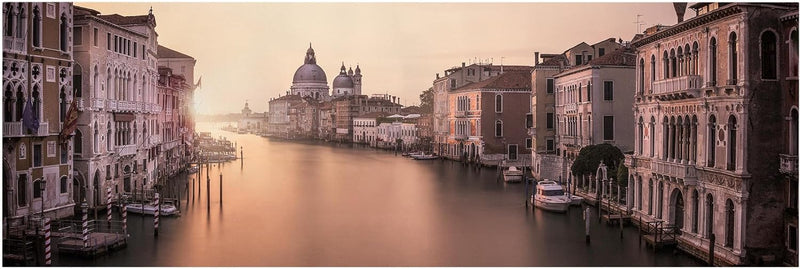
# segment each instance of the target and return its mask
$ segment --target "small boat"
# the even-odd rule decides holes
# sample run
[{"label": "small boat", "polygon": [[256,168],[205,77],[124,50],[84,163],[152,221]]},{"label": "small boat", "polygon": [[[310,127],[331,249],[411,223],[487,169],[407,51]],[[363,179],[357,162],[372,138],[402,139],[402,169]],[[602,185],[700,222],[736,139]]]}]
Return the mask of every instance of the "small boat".
[{"label": "small boat", "polygon": [[570,199],[564,192],[562,187],[555,182],[550,180],[539,181],[536,187],[536,191],[532,198],[532,203],[537,207],[548,211],[559,212],[566,212],[571,203]]},{"label": "small boat", "polygon": [[197,166],[193,166],[189,167],[186,171],[188,172],[186,173],[192,174],[197,173],[199,169]]},{"label": "small boat", "polygon": [[517,183],[522,181],[523,176],[523,172],[516,167],[514,166],[510,166],[507,170],[503,171],[503,173],[504,181],[508,183]]},{"label": "small boat", "polygon": [[438,159],[438,156],[431,154],[421,154],[419,155],[410,155],[411,157],[412,158],[416,160],[431,160]]},{"label": "small boat", "polygon": [[415,152],[406,152],[402,154],[402,156],[407,157],[412,157],[416,155],[424,155],[424,152],[417,151]]},{"label": "small boat", "polygon": [[[130,204],[126,205],[127,211],[132,213],[148,215],[154,215],[157,205],[152,203],[143,205],[140,203]],[[180,214],[180,211],[170,202],[163,202],[161,205],[159,215],[162,216],[167,216]]]}]

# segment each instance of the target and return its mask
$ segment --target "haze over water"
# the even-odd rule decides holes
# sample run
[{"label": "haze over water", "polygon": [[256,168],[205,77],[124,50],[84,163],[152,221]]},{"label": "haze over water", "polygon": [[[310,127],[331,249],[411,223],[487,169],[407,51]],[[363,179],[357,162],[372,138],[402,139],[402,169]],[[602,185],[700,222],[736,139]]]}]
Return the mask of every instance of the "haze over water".
[{"label": "haze over water", "polygon": [[524,201],[524,184],[506,184],[497,180],[495,169],[485,168],[479,171],[451,161],[416,161],[375,149],[318,143],[295,143],[221,131],[218,124],[200,123],[198,131],[212,131],[214,137],[222,135],[244,147],[244,162],[227,163],[221,169],[224,185],[223,204],[219,196],[219,167],[211,167],[211,204],[209,210],[204,168],[199,198],[197,174],[190,177],[188,188],[181,203],[182,217],[161,219],[159,238],[153,239],[152,217],[129,214],[128,224],[131,236],[127,248],[91,261],[63,256],[57,262],[61,265],[126,266],[697,266],[703,264],[690,257],[667,250],[656,253],[638,244],[638,234],[635,228],[625,228],[624,239],[619,239],[619,229],[592,222],[592,242],[588,246],[584,241],[583,224],[580,209],[574,206],[566,215],[526,209]]}]

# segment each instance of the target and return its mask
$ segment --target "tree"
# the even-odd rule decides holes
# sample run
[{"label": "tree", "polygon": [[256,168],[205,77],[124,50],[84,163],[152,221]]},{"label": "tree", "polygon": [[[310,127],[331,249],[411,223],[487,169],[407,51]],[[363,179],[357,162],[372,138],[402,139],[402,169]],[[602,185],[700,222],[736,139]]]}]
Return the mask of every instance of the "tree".
[{"label": "tree", "polygon": [[433,89],[432,87],[427,90],[424,91],[419,95],[420,99],[420,108],[423,112],[424,113],[432,113],[433,109],[434,96],[433,95]]},{"label": "tree", "polygon": [[619,184],[624,187],[627,186],[629,174],[628,169],[624,164],[620,164],[619,168],[617,170],[616,177]]},{"label": "tree", "polygon": [[585,175],[591,175],[595,173],[601,161],[607,166],[607,175],[613,176],[617,176],[617,168],[624,162],[624,156],[620,149],[608,143],[603,143],[605,144],[592,145],[582,148],[574,162],[571,168],[572,174],[578,177]]}]

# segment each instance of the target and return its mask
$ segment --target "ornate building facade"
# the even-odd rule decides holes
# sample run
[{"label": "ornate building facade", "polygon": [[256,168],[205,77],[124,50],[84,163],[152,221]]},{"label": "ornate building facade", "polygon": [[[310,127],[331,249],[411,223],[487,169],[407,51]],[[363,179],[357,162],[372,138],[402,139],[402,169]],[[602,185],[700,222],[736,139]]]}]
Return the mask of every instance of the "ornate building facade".
[{"label": "ornate building facade", "polygon": [[791,113],[779,105],[783,100],[781,85],[796,83],[795,67],[790,67],[779,54],[780,48],[792,43],[791,31],[782,31],[781,19],[790,14],[797,14],[797,4],[699,3],[691,6],[698,16],[684,21],[679,11],[679,23],[670,27],[656,27],[646,30],[644,36],[631,42],[637,49],[636,92],[634,98],[635,152],[626,158],[630,176],[628,183],[628,205],[635,217],[647,221],[661,220],[679,229],[678,247],[706,260],[709,244],[715,242],[714,256],[717,264],[755,264],[780,262],[784,254],[787,225],[784,216],[786,182],[779,172],[779,154],[791,151],[775,141],[775,136],[784,130],[785,117]]}]

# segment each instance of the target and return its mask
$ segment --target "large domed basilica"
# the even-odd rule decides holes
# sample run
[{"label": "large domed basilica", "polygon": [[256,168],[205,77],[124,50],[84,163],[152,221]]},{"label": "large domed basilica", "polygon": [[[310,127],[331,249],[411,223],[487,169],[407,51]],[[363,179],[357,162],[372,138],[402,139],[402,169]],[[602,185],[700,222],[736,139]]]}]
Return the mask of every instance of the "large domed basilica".
[{"label": "large domed basilica", "polygon": [[[292,86],[290,87],[292,95],[299,95],[303,97],[310,97],[323,100],[328,100],[330,96],[328,91],[327,78],[324,71],[316,62],[315,52],[310,44],[303,63],[296,71],[293,78]],[[354,95],[361,95],[361,68],[357,66],[354,74],[352,67],[349,72],[345,71],[344,63],[342,65],[340,73],[333,81],[333,96]]]}]

